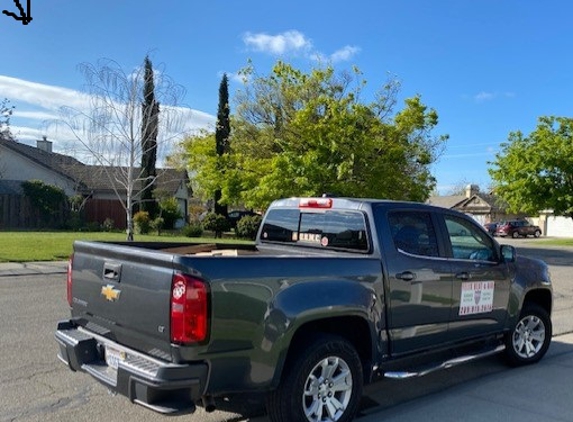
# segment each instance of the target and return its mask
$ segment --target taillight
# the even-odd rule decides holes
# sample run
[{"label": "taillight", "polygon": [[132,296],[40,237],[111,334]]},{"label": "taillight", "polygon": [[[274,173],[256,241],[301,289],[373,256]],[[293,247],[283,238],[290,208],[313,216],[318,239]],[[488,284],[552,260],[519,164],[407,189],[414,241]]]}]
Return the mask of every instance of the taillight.
[{"label": "taillight", "polygon": [[206,341],[208,334],[208,303],[209,299],[208,290],[206,283],[200,280],[184,274],[175,273],[172,280],[171,299],[171,340],[173,343],[186,344]]},{"label": "taillight", "polygon": [[72,306],[72,267],[73,255],[71,255],[68,264],[67,273],[66,284],[66,288],[67,300],[70,307]]}]

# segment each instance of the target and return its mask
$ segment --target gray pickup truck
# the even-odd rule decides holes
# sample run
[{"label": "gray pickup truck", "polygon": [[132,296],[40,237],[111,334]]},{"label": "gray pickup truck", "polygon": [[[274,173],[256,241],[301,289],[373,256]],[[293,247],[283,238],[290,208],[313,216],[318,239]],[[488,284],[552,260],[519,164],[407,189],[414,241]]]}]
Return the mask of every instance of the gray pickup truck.
[{"label": "gray pickup truck", "polygon": [[192,412],[197,404],[212,412],[218,399],[244,393],[264,394],[270,419],[275,422],[351,421],[357,412],[364,384],[387,377],[404,380],[501,351],[512,366],[534,363],[542,359],[551,342],[552,287],[547,266],[543,262],[518,256],[511,245],[500,246],[474,219],[450,210],[417,203],[341,198],[292,198],[275,201],[266,212],[255,245],[75,242],[67,278],[67,295],[72,317],[59,323],[55,335],[59,348],[58,357],[74,371],[85,371],[112,391],[128,397],[130,401],[163,413]]}]

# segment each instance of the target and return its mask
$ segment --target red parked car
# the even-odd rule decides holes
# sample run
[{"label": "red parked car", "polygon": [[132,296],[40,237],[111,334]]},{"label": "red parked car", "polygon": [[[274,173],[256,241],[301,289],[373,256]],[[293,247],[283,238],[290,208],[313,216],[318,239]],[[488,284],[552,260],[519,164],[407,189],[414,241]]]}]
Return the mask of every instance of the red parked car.
[{"label": "red parked car", "polygon": [[493,236],[494,235],[499,223],[495,222],[489,222],[491,223],[486,223],[485,222],[484,227],[488,232],[489,234]]},{"label": "red parked car", "polygon": [[503,237],[508,236],[515,238],[517,238],[521,236],[526,237],[530,235],[537,238],[541,236],[542,232],[540,227],[531,224],[527,221],[523,220],[514,220],[503,222],[498,224],[494,235]]}]

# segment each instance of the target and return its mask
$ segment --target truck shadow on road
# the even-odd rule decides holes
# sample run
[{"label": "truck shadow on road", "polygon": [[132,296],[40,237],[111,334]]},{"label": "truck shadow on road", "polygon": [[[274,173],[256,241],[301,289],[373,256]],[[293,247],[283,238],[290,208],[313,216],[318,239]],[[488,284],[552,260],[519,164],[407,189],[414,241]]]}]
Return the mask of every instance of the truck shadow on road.
[{"label": "truck shadow on road", "polygon": [[[543,397],[560,397],[564,385],[570,382],[568,374],[573,366],[573,343],[562,341],[557,336],[553,340],[547,355],[537,364],[513,369],[507,365],[501,355],[495,356],[431,374],[422,378],[406,380],[383,380],[365,388],[365,404],[369,407],[363,407],[359,420],[366,422],[384,420],[383,414],[389,413],[398,420],[415,420],[409,418],[411,406],[422,408],[429,405],[429,401],[439,407],[443,401],[453,401],[460,395],[489,395],[498,397],[501,406],[510,405],[510,401],[516,400],[517,390],[523,395],[518,400],[533,404],[539,401],[539,392],[543,390]],[[452,421],[460,419],[455,416],[465,412],[460,403],[459,408],[451,409]],[[573,403],[567,403],[569,415],[573,410]],[[508,385],[515,385],[514,391],[508,391]]]},{"label": "truck shadow on road", "polygon": [[[489,395],[499,397],[500,406],[511,405],[510,401],[518,399],[532,404],[537,402],[539,391],[543,391],[543,397],[552,396],[557,400],[561,393],[553,390],[563,390],[563,385],[568,383],[570,370],[573,366],[573,343],[563,342],[557,337],[553,341],[547,355],[537,364],[519,368],[509,368],[501,356],[494,356],[470,363],[434,373],[423,377],[406,380],[397,380],[385,379],[365,387],[360,412],[355,420],[365,422],[371,422],[390,419],[407,421],[424,419],[412,419],[412,409],[422,412],[425,407],[439,407],[443,401],[455,402],[458,396]],[[248,408],[247,402],[246,412],[231,419],[226,419],[227,422],[267,422],[270,420],[264,414],[264,407]],[[448,410],[452,421],[459,421],[459,415],[464,413],[462,399],[458,408]],[[517,397],[514,391],[508,391],[508,385],[515,385],[514,379],[519,381],[514,387],[522,396]],[[573,401],[563,405],[570,407],[569,412],[573,411]],[[523,396],[526,392],[531,392],[531,397]],[[566,366],[569,370],[563,370],[562,366]]]}]

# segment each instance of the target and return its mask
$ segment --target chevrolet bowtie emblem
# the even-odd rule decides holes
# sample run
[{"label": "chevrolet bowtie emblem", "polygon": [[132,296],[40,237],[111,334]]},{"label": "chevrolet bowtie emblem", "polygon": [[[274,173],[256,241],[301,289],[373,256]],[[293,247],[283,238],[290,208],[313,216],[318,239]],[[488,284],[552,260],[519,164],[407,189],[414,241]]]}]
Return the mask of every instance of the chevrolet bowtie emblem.
[{"label": "chevrolet bowtie emblem", "polygon": [[102,285],[101,291],[101,295],[105,297],[107,301],[115,301],[119,299],[121,292],[120,290],[115,289],[113,285],[107,284],[109,285],[103,286]]}]

